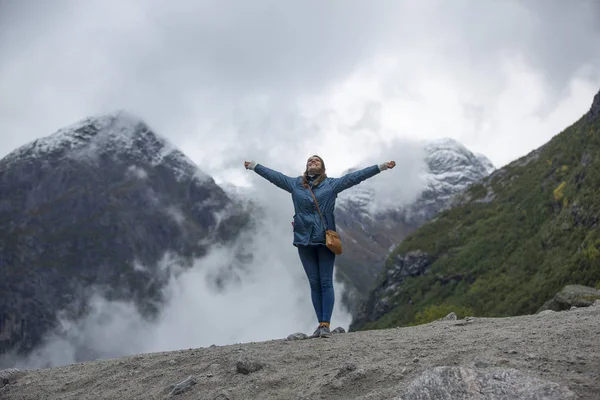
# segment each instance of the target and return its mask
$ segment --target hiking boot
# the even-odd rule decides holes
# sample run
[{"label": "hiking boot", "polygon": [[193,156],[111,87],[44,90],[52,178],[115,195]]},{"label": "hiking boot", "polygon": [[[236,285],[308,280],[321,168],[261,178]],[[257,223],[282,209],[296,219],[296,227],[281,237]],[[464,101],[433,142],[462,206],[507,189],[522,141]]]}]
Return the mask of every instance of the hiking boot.
[{"label": "hiking boot", "polygon": [[320,326],[320,337],[323,338],[329,338],[331,335],[330,329],[326,326]]},{"label": "hiking boot", "polygon": [[318,326],[315,331],[314,331],[312,335],[309,336],[309,338],[316,338],[320,337],[321,333],[321,330],[322,326]]}]

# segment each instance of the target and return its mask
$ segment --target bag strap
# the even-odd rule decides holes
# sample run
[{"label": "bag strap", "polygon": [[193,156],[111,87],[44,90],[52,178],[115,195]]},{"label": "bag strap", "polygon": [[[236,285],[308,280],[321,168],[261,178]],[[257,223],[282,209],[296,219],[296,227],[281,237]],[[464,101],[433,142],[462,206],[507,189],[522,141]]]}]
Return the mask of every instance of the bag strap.
[{"label": "bag strap", "polygon": [[319,207],[318,202],[312,190],[311,189],[310,184],[308,185],[309,191],[310,191],[313,198],[319,214],[323,223],[325,230],[327,230],[327,226],[324,220]]}]

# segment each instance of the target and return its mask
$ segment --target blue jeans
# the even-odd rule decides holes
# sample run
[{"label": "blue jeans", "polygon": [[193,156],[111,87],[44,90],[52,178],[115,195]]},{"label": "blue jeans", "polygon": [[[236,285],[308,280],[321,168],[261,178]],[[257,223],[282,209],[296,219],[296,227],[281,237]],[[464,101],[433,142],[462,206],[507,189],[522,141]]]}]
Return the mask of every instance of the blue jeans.
[{"label": "blue jeans", "polygon": [[298,251],[300,259],[306,273],[310,285],[312,302],[319,322],[330,322],[334,304],[333,271],[335,258],[335,254],[323,245],[321,246],[298,246]]}]

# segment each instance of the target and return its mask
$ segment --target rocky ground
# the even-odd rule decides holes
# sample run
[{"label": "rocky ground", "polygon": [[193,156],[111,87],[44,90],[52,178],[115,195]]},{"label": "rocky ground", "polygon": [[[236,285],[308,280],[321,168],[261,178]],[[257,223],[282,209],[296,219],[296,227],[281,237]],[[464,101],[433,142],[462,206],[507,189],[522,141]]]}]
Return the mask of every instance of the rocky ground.
[{"label": "rocky ground", "polygon": [[443,320],[415,327],[334,334],[330,339],[281,340],[138,355],[109,360],[101,360],[42,370],[0,372],[0,399],[161,399],[165,398],[186,399],[423,399],[600,399],[600,306],[597,301],[593,306],[558,312],[548,310],[539,314],[506,318],[466,318],[462,320]]}]

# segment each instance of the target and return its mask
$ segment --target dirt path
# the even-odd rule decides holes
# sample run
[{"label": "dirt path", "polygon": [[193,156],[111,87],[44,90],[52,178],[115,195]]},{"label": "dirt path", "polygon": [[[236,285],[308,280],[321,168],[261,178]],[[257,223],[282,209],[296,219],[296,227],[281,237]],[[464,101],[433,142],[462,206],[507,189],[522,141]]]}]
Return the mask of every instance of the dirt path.
[{"label": "dirt path", "polygon": [[[416,327],[337,334],[328,339],[280,340],[149,354],[83,363],[50,369],[27,371],[13,382],[0,389],[0,399],[124,399],[163,399],[169,397],[169,386],[192,376],[196,383],[183,393],[174,395],[173,399],[357,399],[396,399],[410,382],[426,370],[436,366],[461,366],[478,370],[493,370],[499,368],[514,368],[527,375],[558,383],[567,387],[581,399],[600,399],[600,305],[563,312],[507,318],[477,318],[471,321],[440,321]],[[238,372],[236,365],[240,358],[248,359],[262,369],[246,374]]]}]

